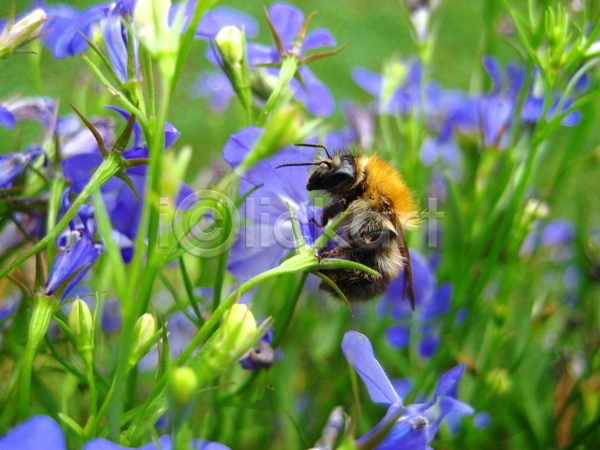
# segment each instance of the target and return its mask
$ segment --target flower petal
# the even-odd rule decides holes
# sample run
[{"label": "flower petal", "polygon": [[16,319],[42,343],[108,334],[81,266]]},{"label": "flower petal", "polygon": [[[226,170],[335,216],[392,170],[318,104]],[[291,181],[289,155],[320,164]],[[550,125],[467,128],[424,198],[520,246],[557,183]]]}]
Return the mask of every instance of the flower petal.
[{"label": "flower petal", "polygon": [[402,402],[381,366],[375,358],[372,346],[369,340],[366,336],[355,331],[349,331],[345,333],[342,343],[342,350],[346,358],[358,373],[365,385],[373,402],[384,404],[394,404]]},{"label": "flower petal", "polygon": [[0,438],[0,448],[5,449],[33,450],[44,449],[62,450],[67,448],[65,437],[61,428],[52,418],[42,415],[38,415],[31,418],[19,425],[7,434]]},{"label": "flower petal", "polygon": [[293,42],[300,30],[304,21],[304,14],[298,9],[287,3],[274,3],[269,10],[269,16],[286,50],[290,49]]},{"label": "flower petal", "polygon": [[337,43],[336,41],[328,30],[323,28],[319,28],[312,31],[307,34],[302,46],[302,55],[307,51],[315,48],[335,46]]}]

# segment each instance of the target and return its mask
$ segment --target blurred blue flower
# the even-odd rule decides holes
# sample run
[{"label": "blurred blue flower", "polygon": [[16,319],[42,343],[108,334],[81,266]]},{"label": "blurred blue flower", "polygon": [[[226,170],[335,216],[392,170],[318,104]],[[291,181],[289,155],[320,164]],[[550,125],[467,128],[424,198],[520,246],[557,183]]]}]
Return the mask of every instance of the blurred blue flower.
[{"label": "blurred blue flower", "polygon": [[106,13],[106,17],[100,20],[100,28],[111,65],[120,80],[125,82],[129,79],[128,74],[128,46],[133,45],[134,78],[137,78],[139,70],[138,53],[139,44],[137,38],[133,37],[133,42],[128,42],[127,37],[127,30],[122,21],[125,17],[131,17],[132,13],[132,1],[119,1],[112,4]]},{"label": "blurred blue flower", "polygon": [[352,144],[357,143],[362,149],[372,149],[375,137],[375,121],[372,113],[369,108],[362,107],[350,101],[346,101],[341,104],[341,109],[347,124],[342,128],[328,132],[325,136],[325,147],[332,149],[339,149],[348,147]]},{"label": "blurred blue flower", "polygon": [[69,222],[69,229],[66,234],[59,236],[58,247],[62,250],[57,256],[53,266],[48,276],[45,287],[45,291],[46,295],[51,295],[60,288],[62,288],[69,278],[76,274],[68,283],[62,294],[62,298],[66,297],[71,290],[89,270],[92,264],[97,260],[100,255],[99,245],[94,240],[94,231],[92,227],[93,221],[93,208],[87,205],[83,205],[78,212],[78,217],[81,224],[76,225],[74,220]]},{"label": "blurred blue flower", "polygon": [[[241,175],[240,194],[244,194],[257,187],[247,198],[241,210],[247,220],[246,226],[241,227],[238,233],[238,238],[231,249],[228,268],[239,280],[244,281],[275,266],[296,247],[292,230],[288,207],[292,209],[300,227],[305,240],[309,244],[313,242],[318,232],[313,220],[320,218],[320,208],[308,205],[308,192],[305,186],[309,170],[304,166],[285,167],[277,169],[276,166],[282,163],[311,161],[311,150],[299,151],[295,146],[288,146],[269,158],[261,161],[248,171]],[[234,169],[239,165],[261,135],[263,128],[248,127],[233,135],[223,149],[223,157]]]},{"label": "blurred blue flower", "polygon": [[16,122],[16,120],[13,114],[5,106],[0,104],[0,124],[5,127],[9,129],[14,129]]},{"label": "blurred blue flower", "polygon": [[[356,84],[375,98],[375,112],[394,115],[398,114],[405,115],[415,112],[424,113],[426,117],[432,116],[436,111],[440,103],[442,91],[436,82],[430,80],[423,88],[422,64],[418,61],[411,61],[407,63],[398,61],[398,74],[385,76],[360,67],[352,70],[352,76]],[[393,90],[389,91],[389,85],[396,86]],[[425,93],[425,102],[421,101]],[[398,79],[390,79],[395,75]]]},{"label": "blurred blue flower", "polygon": [[515,113],[518,102],[519,93],[524,83],[525,70],[514,65],[507,65],[505,76],[502,75],[498,62],[490,57],[485,57],[483,61],[484,66],[492,81],[492,89],[490,93],[479,98],[478,110],[479,118],[479,128],[482,138],[482,145],[486,147],[506,148],[510,135],[510,129],[515,118]]},{"label": "blurred blue flower", "polygon": [[[174,311],[168,318],[166,322],[166,328],[168,335],[170,357],[173,359],[179,356],[187,347],[189,343],[198,331],[198,327],[188,318],[184,312],[180,311]],[[158,363],[158,351],[155,347],[141,359],[138,365],[139,371],[149,371],[155,369]],[[189,314],[194,315],[193,311],[190,307]]]},{"label": "blurred blue flower", "polygon": [[[389,316],[398,321],[386,330],[386,339],[391,346],[397,348],[405,348],[410,344],[411,328],[418,330],[419,342],[419,354],[424,358],[431,358],[440,344],[440,329],[439,317],[449,311],[452,293],[452,288],[449,282],[439,285],[437,284],[434,271],[435,267],[433,263],[425,259],[421,254],[414,250],[410,250],[413,279],[415,290],[415,312],[411,311],[410,303],[404,298],[404,273],[391,283],[378,306],[380,315]],[[418,325],[415,328],[415,321]]]},{"label": "blurred blue flower", "polygon": [[62,450],[67,448],[65,436],[61,428],[52,418],[42,415],[38,415],[30,418],[10,431],[4,436],[0,438],[0,449],[5,450],[13,449],[24,450],[34,450],[43,449]]},{"label": "blurred blue flower", "polygon": [[271,326],[266,333],[261,338],[258,343],[243,356],[239,361],[242,367],[247,370],[257,370],[263,368],[270,368],[276,359],[276,351],[271,346],[274,335],[274,330]]},{"label": "blurred blue flower", "polygon": [[25,168],[44,152],[39,145],[34,144],[22,152],[18,153],[12,153],[0,156],[0,190],[10,188],[13,186],[13,182],[19,177]]},{"label": "blurred blue flower", "polygon": [[[365,384],[371,400],[375,403],[387,405],[388,409],[382,420],[369,432],[357,439],[357,444],[364,444],[376,436],[381,429],[393,424],[391,429],[383,441],[376,446],[377,450],[427,449],[429,443],[433,440],[440,425],[444,418],[450,414],[460,416],[474,413],[470,406],[456,399],[457,386],[465,367],[463,363],[442,375],[439,379],[432,398],[429,402],[410,405],[405,406],[401,397],[395,389],[375,357],[371,343],[366,336],[354,331],[347,331],[344,336],[342,343],[342,350],[347,360],[355,369]],[[439,401],[439,412],[434,421],[430,422],[426,416],[430,416],[430,410]]]},{"label": "blurred blue flower", "polygon": [[556,219],[549,222],[543,230],[541,234],[541,244],[546,247],[562,246],[571,244],[575,236],[575,227],[571,222],[565,219]]},{"label": "blurred blue flower", "polygon": [[[234,26],[243,31],[248,38],[255,38],[258,34],[259,28],[258,23],[254,18],[231,7],[219,6],[210,10],[204,15],[196,32],[196,36],[205,37],[210,37],[214,38],[223,27],[228,26]],[[187,17],[191,15],[197,2],[195,1],[189,1],[186,6]]]},{"label": "blurred blue flower", "polygon": [[56,124],[57,108],[56,102],[52,98],[43,96],[38,96],[34,97],[21,97],[6,103],[5,106],[15,118],[16,122],[27,121],[36,121],[41,123],[48,137],[54,133]]},{"label": "blurred blue flower", "polygon": [[106,18],[110,7],[109,5],[99,5],[93,6],[82,12],[72,6],[65,4],[54,4],[43,6],[47,16],[54,18],[45,23],[42,31],[48,32],[42,38],[42,42],[49,48],[55,58],[60,59],[82,53],[87,49],[88,45],[81,33],[91,40],[93,27],[100,20]]},{"label": "blurred blue flower", "polygon": [[[43,415],[37,415],[20,424],[4,436],[0,437],[0,450],[37,450],[41,449],[56,450],[67,450],[67,445],[65,436],[61,428],[54,419]],[[132,448],[119,445],[103,438],[95,438],[86,443],[82,449],[87,450],[119,450]],[[156,443],[150,443],[137,448],[141,450],[173,450],[172,437],[167,435],[159,438]],[[190,442],[192,450],[231,450],[226,445],[197,439]]]},{"label": "blurred blue flower", "polygon": [[231,99],[236,95],[228,78],[223,72],[205,71],[201,71],[192,87],[193,96],[202,97],[208,97],[212,109],[219,113],[223,113],[227,108]]},{"label": "blurred blue flower", "polygon": [[[91,440],[84,446],[83,450],[123,450],[132,449],[132,447],[125,447],[103,438],[96,438]],[[174,446],[170,435],[159,437],[155,443],[153,442],[136,448],[140,450],[173,450]],[[230,450],[229,447],[222,444],[197,439],[193,439],[189,448],[193,450]]]}]

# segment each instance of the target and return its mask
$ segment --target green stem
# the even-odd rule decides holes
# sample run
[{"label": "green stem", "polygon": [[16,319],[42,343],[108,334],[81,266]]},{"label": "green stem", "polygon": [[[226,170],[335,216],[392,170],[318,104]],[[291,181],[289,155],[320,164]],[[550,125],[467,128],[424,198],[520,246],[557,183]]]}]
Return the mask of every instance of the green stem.
[{"label": "green stem", "polygon": [[118,172],[120,165],[119,156],[111,153],[102,163],[94,173],[90,180],[70,207],[62,218],[50,232],[42,239],[5,268],[0,273],[0,278],[4,277],[23,262],[43,249],[57,237],[78,212],[80,207],[85,203],[90,196]]},{"label": "green stem", "polygon": [[20,416],[22,420],[29,418],[30,414],[30,401],[31,379],[33,364],[37,350],[48,329],[52,315],[58,306],[57,300],[53,297],[48,297],[42,294],[33,298],[34,308],[30,323],[27,342],[22,362],[19,395],[19,408]]},{"label": "green stem", "polygon": [[288,56],[283,58],[280,72],[276,84],[263,109],[257,121],[256,126],[261,127],[265,124],[267,118],[272,109],[276,106],[282,93],[284,88],[287,87],[297,71],[299,64],[299,60],[293,56]]}]

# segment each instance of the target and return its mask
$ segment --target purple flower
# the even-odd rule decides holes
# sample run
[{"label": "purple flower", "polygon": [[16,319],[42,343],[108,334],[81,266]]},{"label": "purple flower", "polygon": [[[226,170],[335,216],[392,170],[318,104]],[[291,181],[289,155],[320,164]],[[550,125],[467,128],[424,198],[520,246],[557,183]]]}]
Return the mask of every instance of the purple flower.
[{"label": "purple flower", "polygon": [[9,129],[14,129],[16,122],[16,120],[13,114],[5,106],[0,104],[0,124],[5,127]]},{"label": "purple flower", "polygon": [[92,38],[92,30],[94,25],[102,19],[106,18],[110,7],[107,5],[101,5],[93,6],[82,12],[69,5],[64,4],[50,5],[44,7],[48,17],[55,17],[44,24],[43,31],[48,31],[42,38],[43,43],[51,50],[54,57],[60,59],[82,53],[87,49],[88,45],[80,33],[84,34],[88,39]]},{"label": "purple flower", "polygon": [[402,69],[396,80],[391,74],[386,76],[375,73],[363,68],[357,68],[353,70],[352,77],[359,86],[374,97],[376,101],[375,111],[393,115],[398,114],[407,115],[414,111],[423,111],[427,117],[435,113],[440,102],[441,90],[436,82],[428,82],[424,88],[425,94],[425,103],[422,102],[422,88],[423,80],[421,62],[413,61],[406,64],[401,62],[397,63]]},{"label": "purple flower", "polygon": [[44,152],[39,145],[34,144],[22,152],[20,153],[13,153],[0,156],[0,190],[10,188],[13,186],[13,182],[20,176],[24,169],[40,155]]},{"label": "purple flower", "polygon": [[386,329],[386,337],[389,344],[396,348],[406,348],[410,343],[412,322],[418,321],[419,339],[419,352],[422,357],[429,358],[433,356],[440,342],[439,317],[448,312],[450,307],[452,288],[448,282],[438,286],[435,277],[433,265],[424,258],[421,254],[414,250],[410,250],[413,279],[415,287],[415,301],[416,305],[414,313],[410,309],[410,303],[404,300],[404,273],[392,282],[379,305],[379,314],[384,315],[389,315],[398,322]]},{"label": "purple flower", "polygon": [[[308,204],[308,193],[305,186],[309,169],[303,166],[276,168],[277,164],[310,161],[311,152],[307,150],[300,151],[293,146],[288,146],[269,158],[258,163],[250,170],[242,174],[240,189],[242,195],[257,187],[246,199],[242,211],[247,220],[247,225],[240,228],[237,240],[231,249],[228,268],[238,279],[244,281],[275,266],[296,247],[293,236],[288,207],[293,210],[305,240],[309,244],[313,242],[317,234],[316,225],[310,220],[320,218],[320,209]],[[223,149],[223,158],[235,169],[241,162],[264,130],[254,127],[244,129],[232,136]]]},{"label": "purple flower", "polygon": [[231,99],[236,95],[227,76],[223,72],[203,71],[198,76],[198,77],[192,88],[194,95],[198,97],[208,97],[211,105],[212,109],[219,113],[223,113],[227,108]]},{"label": "purple flower", "polygon": [[[402,400],[375,357],[371,344],[366,336],[354,331],[348,331],[344,336],[342,343],[342,350],[346,358],[358,373],[365,384],[372,402],[387,405],[388,409],[382,420],[369,432],[357,439],[357,443],[364,444],[375,438],[379,431],[393,423],[392,427],[385,439],[375,448],[379,450],[426,449],[428,445],[433,439],[443,419],[449,414],[461,415],[472,414],[473,410],[470,406],[456,399],[457,386],[465,367],[464,363],[448,371],[440,377],[432,398],[429,402],[404,406]],[[439,401],[439,413],[435,421],[429,422],[430,410]]]},{"label": "purple flower", "polygon": [[276,357],[276,351],[271,346],[274,335],[274,331],[272,327],[268,329],[266,334],[262,336],[258,343],[243,356],[239,361],[242,367],[247,370],[257,370],[263,368],[270,368],[274,362]]},{"label": "purple flower", "polygon": [[[95,438],[90,441],[84,446],[83,450],[125,450],[133,448],[131,447],[125,447],[103,438]],[[157,440],[158,446],[154,443],[150,443],[136,448],[140,450],[170,450],[174,449],[171,436],[167,435],[161,437]],[[190,448],[193,450],[230,450],[229,447],[222,444],[196,439],[192,440]]]},{"label": "purple flower", "polygon": [[71,221],[67,233],[59,237],[58,246],[61,250],[56,259],[46,281],[45,290],[46,295],[51,295],[60,289],[64,289],[62,292],[63,299],[87,272],[100,255],[100,251],[93,238],[94,231],[91,226],[93,222],[93,208],[83,204],[78,214],[81,225],[76,226],[75,221]]},{"label": "purple flower", "polygon": [[10,102],[5,105],[17,122],[26,121],[30,120],[40,122],[48,134],[52,134],[54,132],[56,116],[56,102],[52,99],[48,97],[39,96],[37,97],[22,97]]},{"label": "purple flower", "polygon": [[29,419],[16,427],[3,437],[0,437],[0,449],[7,449],[33,450],[45,448],[56,450],[66,450],[67,446],[65,437],[61,427],[51,418],[40,414]]},{"label": "purple flower", "polygon": [[575,229],[572,223],[564,219],[557,219],[548,223],[541,234],[541,244],[546,247],[555,247],[569,245],[573,240],[575,236]]},{"label": "purple flower", "polygon": [[[176,311],[170,315],[167,321],[166,327],[169,339],[169,343],[170,357],[174,359],[182,353],[187,347],[189,343],[198,331],[197,326],[181,311]],[[158,349],[153,349],[141,359],[138,366],[141,371],[147,371],[155,369],[158,363]],[[190,307],[190,314],[195,314]]]},{"label": "purple flower", "polygon": [[[327,47],[336,45],[336,41],[326,29],[317,29],[308,33],[298,49],[295,45],[296,38],[305,20],[302,12],[296,8],[286,3],[274,3],[269,10],[269,16],[281,40],[285,54],[292,54],[302,60],[306,56],[306,52],[321,47]],[[295,79],[291,80],[290,85],[294,98],[303,104],[313,114],[323,116],[330,116],[334,112],[335,104],[330,92],[326,85],[320,81],[308,67],[304,65],[297,70],[302,82]],[[261,44],[249,42],[247,46],[247,61],[250,66],[273,65],[280,63],[282,56],[276,47],[272,47]],[[277,78],[280,69],[270,66],[258,74],[259,76]],[[219,27],[230,25],[239,25],[239,19],[223,16],[219,23]],[[206,56],[214,65],[219,65],[219,55],[212,49],[208,49]],[[205,35],[212,35],[206,31]],[[221,85],[217,86],[221,89]]]},{"label": "purple flower", "polygon": [[[227,7],[216,7],[207,12],[202,19],[196,32],[196,36],[206,37],[210,37],[214,38],[223,27],[228,26],[234,26],[244,31],[245,35],[249,38],[253,38],[258,35],[259,27],[257,21],[252,17],[233,8]],[[190,16],[197,1],[189,1],[186,7]]]},{"label": "purple flower", "polygon": [[[34,450],[41,449],[62,450],[67,448],[66,439],[61,428],[52,418],[38,414],[19,425],[4,436],[0,438],[0,449]],[[118,450],[132,448],[122,446],[103,438],[94,438],[84,445],[84,450]],[[190,446],[194,450],[230,450],[226,445],[197,439],[193,439]],[[171,436],[166,435],[158,439],[158,446],[154,443],[150,443],[137,448],[141,450],[171,450],[173,446]]]},{"label": "purple flower", "polygon": [[137,77],[139,69],[138,56],[138,50],[139,44],[135,37],[131,43],[127,41],[127,30],[121,21],[126,17],[131,17],[131,7],[130,2],[120,1],[112,5],[100,22],[100,28],[111,65],[120,80],[125,82],[129,79],[128,74],[128,46],[133,44],[134,64],[135,77]]}]

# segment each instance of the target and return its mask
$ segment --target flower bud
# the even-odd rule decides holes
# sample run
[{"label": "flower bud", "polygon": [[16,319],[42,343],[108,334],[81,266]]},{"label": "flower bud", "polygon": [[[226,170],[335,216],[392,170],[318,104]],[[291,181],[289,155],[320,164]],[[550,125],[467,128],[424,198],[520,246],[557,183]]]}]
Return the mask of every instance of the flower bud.
[{"label": "flower bud", "polygon": [[255,318],[246,304],[234,304],[224,315],[222,327],[223,335],[223,345],[228,348],[233,352],[237,352],[249,342],[255,337],[258,331]]},{"label": "flower bud", "polygon": [[174,36],[168,24],[169,11],[171,4],[171,0],[138,0],[133,11],[133,22],[134,28],[141,42],[154,57],[162,51],[168,50],[171,46],[169,41]]},{"label": "flower bud", "polygon": [[133,335],[134,344],[129,361],[130,368],[131,367],[138,363],[141,358],[148,352],[157,332],[157,325],[155,317],[151,313],[146,313],[137,320]]},{"label": "flower bud", "polygon": [[191,367],[185,366],[187,367],[177,367],[172,370],[170,378],[170,385],[173,398],[176,403],[180,405],[185,405],[192,399],[198,388],[198,377]]},{"label": "flower bud", "polygon": [[88,349],[92,349],[92,334],[93,322],[92,315],[88,306],[84,301],[79,298],[77,298],[73,303],[69,311],[67,319],[68,324],[74,335],[77,340],[77,345],[80,350]]},{"label": "flower bud", "polygon": [[489,388],[495,393],[501,395],[505,394],[512,389],[512,384],[509,373],[504,369],[498,368],[494,369],[487,374],[485,381]]},{"label": "flower bud", "polygon": [[18,49],[39,36],[37,32],[40,27],[46,19],[46,13],[41,9],[36,9],[18,22],[14,24],[8,23],[0,35],[0,58],[6,58],[14,53],[18,51]]},{"label": "flower bud", "polygon": [[244,36],[241,30],[234,26],[225,26],[220,30],[215,38],[215,42],[219,50],[222,57],[228,62],[232,64],[238,64],[242,63],[244,56]]}]

